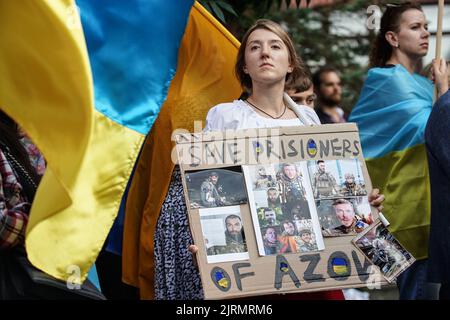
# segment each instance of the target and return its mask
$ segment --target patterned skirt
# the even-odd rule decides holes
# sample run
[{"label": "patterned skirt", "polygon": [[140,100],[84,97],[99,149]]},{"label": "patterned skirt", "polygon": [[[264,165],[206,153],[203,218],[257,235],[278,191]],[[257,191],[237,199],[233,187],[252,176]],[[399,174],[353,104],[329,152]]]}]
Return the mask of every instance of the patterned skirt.
[{"label": "patterned skirt", "polygon": [[180,171],[177,165],[173,172],[169,189],[162,207],[160,213],[156,228],[154,243],[155,265],[155,298],[161,300],[193,300],[204,299],[202,286],[198,269],[193,262],[193,256],[188,250],[189,245],[193,244],[193,240],[190,232],[189,224]]}]

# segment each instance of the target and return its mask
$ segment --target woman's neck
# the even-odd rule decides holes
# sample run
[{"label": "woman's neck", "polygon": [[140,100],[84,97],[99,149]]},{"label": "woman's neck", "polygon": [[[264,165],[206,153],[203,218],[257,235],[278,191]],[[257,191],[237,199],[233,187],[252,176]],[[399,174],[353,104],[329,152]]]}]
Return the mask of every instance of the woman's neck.
[{"label": "woman's neck", "polygon": [[276,116],[281,114],[285,108],[283,99],[284,87],[284,81],[282,84],[272,85],[259,85],[253,84],[252,93],[249,97],[248,100],[262,110],[272,115]]},{"label": "woman's neck", "polygon": [[401,64],[411,75],[415,72],[417,64],[419,63],[420,59],[420,57],[416,58],[412,58],[409,56],[399,51],[395,52],[394,51],[390,58],[386,62],[386,64],[393,64],[391,65]]}]

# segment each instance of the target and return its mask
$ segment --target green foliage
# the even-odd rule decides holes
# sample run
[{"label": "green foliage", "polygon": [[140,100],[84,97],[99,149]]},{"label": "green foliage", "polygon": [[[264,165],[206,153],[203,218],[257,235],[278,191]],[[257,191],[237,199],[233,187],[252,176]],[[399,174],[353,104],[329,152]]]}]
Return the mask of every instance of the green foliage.
[{"label": "green foliage", "polygon": [[264,18],[271,19],[280,23],[287,28],[302,58],[310,68],[312,72],[325,65],[333,66],[340,71],[343,85],[343,108],[349,112],[356,102],[367,70],[366,64],[371,42],[374,37],[374,33],[360,26],[361,32],[346,30],[344,26],[337,27],[332,21],[338,16],[343,16],[347,19],[355,19],[355,23],[362,23],[366,17],[366,10],[369,4],[366,0],[337,1],[334,5],[310,9],[308,8],[280,10],[283,1],[288,5],[291,0],[228,0],[227,3],[238,13],[236,17],[229,13],[225,13],[226,22],[225,26],[240,40],[245,32],[257,19]]},{"label": "green foliage", "polygon": [[237,15],[233,8],[230,4],[225,1],[219,0],[199,0],[202,6],[219,19],[222,23],[226,23],[225,13],[226,14],[227,13],[237,17]]},{"label": "green foliage", "polygon": [[374,35],[364,27],[357,28],[360,32],[346,29],[344,25],[337,26],[331,22],[339,15],[343,20],[354,19],[356,23],[362,23],[366,17],[367,1],[350,1],[352,2],[328,7],[296,10],[274,11],[266,17],[286,26],[296,46],[297,51],[313,73],[320,67],[326,65],[332,66],[340,71],[343,85],[343,99],[342,106],[348,112],[356,104],[367,69],[367,58]]}]

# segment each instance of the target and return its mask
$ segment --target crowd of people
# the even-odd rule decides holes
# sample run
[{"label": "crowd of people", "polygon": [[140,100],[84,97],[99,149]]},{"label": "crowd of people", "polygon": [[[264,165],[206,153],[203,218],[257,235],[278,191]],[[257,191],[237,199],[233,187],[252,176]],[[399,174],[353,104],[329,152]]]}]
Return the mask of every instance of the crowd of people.
[{"label": "crowd of people", "polygon": [[[441,298],[450,298],[450,258],[448,229],[450,225],[448,211],[450,202],[447,196],[450,186],[450,148],[447,137],[450,132],[450,95],[448,91],[448,71],[446,62],[442,59],[433,61],[431,81],[416,74],[418,64],[428,51],[429,35],[426,18],[420,6],[412,3],[387,7],[381,21],[381,28],[371,53],[371,66],[361,92],[361,96],[349,119],[341,107],[342,85],[338,70],[327,66],[320,69],[311,77],[287,32],[278,24],[269,20],[258,20],[244,35],[238,52],[235,71],[246,97],[212,107],[207,115],[205,131],[215,131],[292,126],[318,125],[328,123],[343,123],[348,119],[357,122],[362,133],[368,127],[382,123],[365,123],[366,114],[373,112],[404,117],[409,112],[426,112],[425,123],[410,123],[410,135],[417,135],[426,140],[431,181],[420,182],[431,185],[431,212],[411,210],[404,222],[415,221],[414,215],[431,216],[430,255],[419,259],[397,281],[401,299],[424,299],[436,297],[437,288],[430,283],[441,283]],[[198,248],[194,245],[189,226],[180,170],[176,166],[157,222],[154,243],[155,265],[155,299],[204,299],[203,289],[195,259]],[[25,143],[18,127],[7,115],[0,113],[0,260],[2,273],[10,252],[24,247],[24,239],[30,207],[43,169],[43,159],[36,159],[36,150]],[[290,221],[277,221],[278,200],[284,211],[293,212],[297,206],[307,206],[302,185],[295,168],[286,163],[277,181],[266,181],[272,184],[268,189],[269,207],[264,213],[266,222],[263,235],[266,252],[307,252],[315,248],[307,229],[298,230],[295,223],[302,224],[300,215]],[[335,232],[345,232],[361,226],[352,214],[345,213],[349,204],[343,200],[333,205],[344,229]],[[245,238],[241,230],[240,216],[228,218],[227,229],[234,246],[239,247]],[[214,180],[216,176],[212,175],[202,186],[202,200],[205,207],[222,199],[216,193]],[[322,172],[317,175],[316,192],[323,194],[340,193],[329,174]],[[384,198],[377,188],[368,193],[370,203],[382,211]],[[361,187],[354,184],[354,177],[349,173],[345,193],[363,195]],[[329,299],[343,299],[342,291],[324,292],[316,298]],[[432,109],[433,81],[438,89],[438,101]],[[404,107],[400,114],[391,108],[399,98]],[[174,221],[178,227],[172,232],[165,227]],[[415,100],[421,100],[423,110],[416,111]],[[283,226],[282,235],[272,226],[277,223]],[[289,241],[296,231],[301,241]],[[296,294],[297,299],[305,298],[309,294]],[[369,141],[364,147],[374,145],[378,141]],[[389,90],[379,89],[385,85],[389,86]],[[425,133],[426,121],[429,117],[429,124]],[[410,229],[413,239],[415,229]],[[284,234],[286,241],[279,241]],[[429,217],[425,224],[430,225]],[[419,241],[424,237],[417,235]],[[397,199],[386,199],[393,202]]]}]

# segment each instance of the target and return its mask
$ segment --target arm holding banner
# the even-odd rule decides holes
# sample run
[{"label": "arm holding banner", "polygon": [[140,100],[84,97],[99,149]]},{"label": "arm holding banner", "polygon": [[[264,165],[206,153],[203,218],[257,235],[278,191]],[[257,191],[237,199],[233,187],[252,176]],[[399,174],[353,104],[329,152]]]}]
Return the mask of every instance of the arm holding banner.
[{"label": "arm holding banner", "polygon": [[449,89],[449,72],[446,60],[441,58],[438,58],[433,60],[432,73],[432,79],[435,84],[436,84],[436,88],[438,92],[438,98],[445,94]]}]

